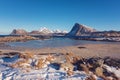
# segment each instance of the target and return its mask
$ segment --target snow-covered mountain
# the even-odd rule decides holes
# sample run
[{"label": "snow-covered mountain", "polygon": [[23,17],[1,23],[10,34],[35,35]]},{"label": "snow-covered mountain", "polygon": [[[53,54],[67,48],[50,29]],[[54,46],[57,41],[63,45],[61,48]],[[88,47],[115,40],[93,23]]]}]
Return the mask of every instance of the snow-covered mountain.
[{"label": "snow-covered mountain", "polygon": [[66,33],[68,32],[64,30],[64,31],[58,29],[54,30],[51,30],[45,27],[41,28],[40,28],[39,32],[42,33]]},{"label": "snow-covered mountain", "polygon": [[45,27],[42,28],[38,29],[40,30],[34,30],[30,32],[25,31],[27,30],[21,29],[15,29],[9,34],[12,35],[24,35],[28,34],[33,35],[47,35],[52,34],[56,33],[54,34],[61,33],[67,33],[67,31],[63,31],[58,29],[54,30],[51,30]]},{"label": "snow-covered mountain", "polygon": [[44,27],[42,28],[39,29],[41,30],[37,30],[41,33],[48,34],[50,33],[53,33],[53,31],[48,29],[49,28]]},{"label": "snow-covered mountain", "polygon": [[64,31],[57,29],[52,31],[54,32],[52,33],[68,33],[68,32],[64,30]]}]

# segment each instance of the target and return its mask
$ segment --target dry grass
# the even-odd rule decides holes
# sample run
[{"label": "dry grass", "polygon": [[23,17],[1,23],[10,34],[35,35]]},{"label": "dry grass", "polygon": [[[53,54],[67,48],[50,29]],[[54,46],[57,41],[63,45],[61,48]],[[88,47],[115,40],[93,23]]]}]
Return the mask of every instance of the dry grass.
[{"label": "dry grass", "polygon": [[93,74],[91,75],[84,80],[97,80],[96,75]]},{"label": "dry grass", "polygon": [[71,62],[71,59],[69,55],[65,55],[66,62]]},{"label": "dry grass", "polygon": [[102,67],[103,67],[104,62],[105,61],[101,59],[97,61],[101,68]]},{"label": "dry grass", "polygon": [[[103,71],[104,71],[102,67],[103,67],[104,63],[103,59],[93,58],[92,56],[92,58],[94,62],[94,64],[90,63],[92,64],[86,62],[85,60],[88,60],[89,58],[87,59],[83,58],[80,56],[78,56],[72,53],[68,53],[64,54],[64,56],[66,60],[66,62],[62,63],[60,63],[60,69],[63,69],[68,75],[69,76],[73,75],[74,74],[74,70],[73,72],[75,66],[76,65],[72,64],[78,62],[79,66],[79,68],[82,68],[84,72],[88,75],[89,75],[89,77],[85,79],[88,80],[96,80],[96,77],[95,76],[96,75],[97,76],[103,78],[105,80],[109,80],[107,77],[109,76],[105,76],[103,73]],[[37,58],[33,56],[35,55],[31,52],[26,51],[25,53],[21,53],[19,56],[19,58],[22,58],[23,60],[17,62],[11,65],[11,67],[16,68],[21,67],[19,68],[28,68],[35,67],[35,69],[40,69],[46,67],[47,67],[48,64],[52,63],[52,60],[53,62],[56,58],[56,57],[50,54],[48,55],[41,55],[41,57],[36,56],[38,57]],[[34,67],[29,60],[30,59],[36,59],[36,60]],[[95,73],[95,75],[94,74],[91,75],[90,72],[91,71],[94,73]],[[93,72],[92,70],[90,70],[90,68],[94,68]],[[82,63],[78,61],[82,61],[84,63]],[[25,70],[28,71],[26,70],[30,71],[28,69]],[[113,75],[112,77],[114,78]],[[95,64],[95,68],[94,66]],[[96,66],[97,64],[97,68]]]},{"label": "dry grass", "polygon": [[103,68],[101,67],[97,67],[95,70],[95,74],[100,77],[103,76]]},{"label": "dry grass", "polygon": [[44,64],[44,59],[39,59],[38,62],[35,67],[39,69],[43,68]]},{"label": "dry grass", "polygon": [[17,36],[19,37],[15,36],[10,36],[8,37],[2,37],[0,38],[0,42],[12,42],[21,41],[32,40],[36,40],[37,38],[30,36]]},{"label": "dry grass", "polygon": [[25,53],[28,58],[33,58],[34,56],[34,54],[30,52],[27,52]]},{"label": "dry grass", "polygon": [[66,62],[60,64],[60,68],[66,71],[69,76],[73,75],[74,74],[73,69],[74,71],[74,67],[73,63],[75,63],[82,58],[78,56],[73,53],[67,53],[65,54],[64,52],[64,56],[66,60]]},{"label": "dry grass", "polygon": [[53,56],[49,54],[46,59],[45,61],[47,61],[51,62],[55,60],[56,58]]},{"label": "dry grass", "polygon": [[24,53],[20,53],[19,55],[19,59],[21,60],[19,60],[15,63],[10,66],[14,68],[20,67],[18,68],[31,68],[31,61],[34,57],[34,54],[30,52],[26,52]]},{"label": "dry grass", "polygon": [[64,54],[66,61],[71,63],[75,63],[79,60],[83,58],[79,56],[74,54],[75,53],[67,53],[65,54]]},{"label": "dry grass", "polygon": [[24,52],[26,53],[21,53],[19,54],[19,58],[27,59],[32,58],[34,58],[34,54],[30,52]]},{"label": "dry grass", "polygon": [[67,72],[68,76],[70,76],[74,74],[74,72],[68,68]]},{"label": "dry grass", "polygon": [[61,63],[60,68],[66,71],[68,71],[68,69],[72,71],[73,71],[74,67],[74,65],[69,62],[64,62],[66,63]]},{"label": "dry grass", "polygon": [[80,64],[80,65],[87,75],[88,73],[89,75],[89,71],[90,72],[88,67],[86,67],[88,66],[84,64]]},{"label": "dry grass", "polygon": [[28,64],[28,60],[23,60],[19,61],[11,65],[12,68],[19,68],[17,67],[24,68],[30,68],[31,67],[29,63]]},{"label": "dry grass", "polygon": [[41,57],[41,58],[37,60],[37,62],[35,66],[36,68],[40,69],[45,67],[53,61],[55,60],[55,57],[49,54],[50,55],[48,55],[45,57]]},{"label": "dry grass", "polygon": [[87,63],[87,65],[89,69],[94,67],[89,63]]}]

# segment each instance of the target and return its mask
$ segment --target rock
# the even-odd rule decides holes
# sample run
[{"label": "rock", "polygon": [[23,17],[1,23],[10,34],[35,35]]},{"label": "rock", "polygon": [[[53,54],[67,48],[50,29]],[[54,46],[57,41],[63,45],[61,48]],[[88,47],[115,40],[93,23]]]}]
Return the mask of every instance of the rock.
[{"label": "rock", "polygon": [[81,68],[82,66],[83,72],[84,70],[86,74],[89,74],[89,67],[88,69],[87,65],[84,64],[80,64]]},{"label": "rock", "polygon": [[87,62],[88,66],[91,66],[91,68],[89,67],[91,71],[95,71],[96,68],[101,66],[99,62],[100,59],[101,61],[101,58],[99,57],[91,57],[93,58],[89,58],[86,60],[86,64]]},{"label": "rock", "polygon": [[78,47],[80,49],[86,49],[86,47],[80,47],[82,46]]},{"label": "rock", "polygon": [[11,58],[15,56],[21,54],[18,52],[10,52],[8,53],[2,53],[3,58]]},{"label": "rock", "polygon": [[104,60],[104,64],[107,64],[108,66],[117,67],[115,68],[120,68],[120,59],[116,58],[105,57]]},{"label": "rock", "polygon": [[120,69],[116,69],[115,67],[111,67],[107,65],[105,65],[103,66],[106,71],[104,71],[104,75],[113,77],[114,78],[117,80],[119,79],[117,78],[120,78],[119,74],[120,76]]}]

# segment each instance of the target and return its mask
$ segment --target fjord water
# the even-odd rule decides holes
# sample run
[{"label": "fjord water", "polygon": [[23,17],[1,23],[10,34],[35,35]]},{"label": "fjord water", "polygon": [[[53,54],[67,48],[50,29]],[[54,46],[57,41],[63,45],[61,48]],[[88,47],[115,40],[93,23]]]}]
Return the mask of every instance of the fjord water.
[{"label": "fjord water", "polygon": [[21,47],[34,48],[39,48],[52,47],[55,48],[53,47],[58,47],[73,46],[77,45],[90,44],[112,44],[110,43],[114,44],[118,44],[115,42],[107,42],[93,41],[79,40],[72,39],[66,38],[50,38],[52,39],[42,40],[33,40],[25,42],[13,42],[7,43],[8,45],[17,47]]}]

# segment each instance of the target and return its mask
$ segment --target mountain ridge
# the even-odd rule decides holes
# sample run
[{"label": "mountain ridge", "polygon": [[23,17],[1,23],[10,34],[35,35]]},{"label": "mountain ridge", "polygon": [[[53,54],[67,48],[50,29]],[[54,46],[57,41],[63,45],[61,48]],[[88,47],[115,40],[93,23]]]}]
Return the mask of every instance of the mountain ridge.
[{"label": "mountain ridge", "polygon": [[120,37],[120,31],[112,31],[114,30],[106,31],[97,31],[97,30],[84,25],[77,23],[76,22],[71,30],[66,36],[74,36],[72,37],[77,36],[83,36],[96,37]]},{"label": "mountain ridge", "polygon": [[55,36],[53,35],[58,36],[56,35],[60,36],[58,35],[65,36],[69,36],[67,37],[76,36],[82,36],[97,37],[120,37],[120,31],[112,31],[114,30],[108,31],[97,31],[97,30],[92,28],[88,26],[87,26],[77,23],[76,22],[70,32],[67,33],[66,31],[62,31],[57,29],[55,30],[50,30],[44,27],[39,29],[40,30],[34,30],[30,32],[25,31],[27,30],[21,29],[13,29],[13,31],[9,34],[12,35],[44,35],[42,36],[47,35],[48,35]]},{"label": "mountain ridge", "polygon": [[96,30],[81,24],[77,23],[75,23],[73,27],[69,33],[68,34],[68,35],[75,36],[82,36],[84,34],[88,34],[92,32],[95,32]]},{"label": "mountain ridge", "polygon": [[42,28],[41,28],[38,30],[33,30],[29,32],[25,31],[27,30],[21,29],[13,29],[13,31],[9,34],[12,35],[43,35],[56,34],[62,33],[65,34],[68,32],[66,31],[62,31],[58,29],[54,30],[49,30],[48,28],[44,27]]}]

